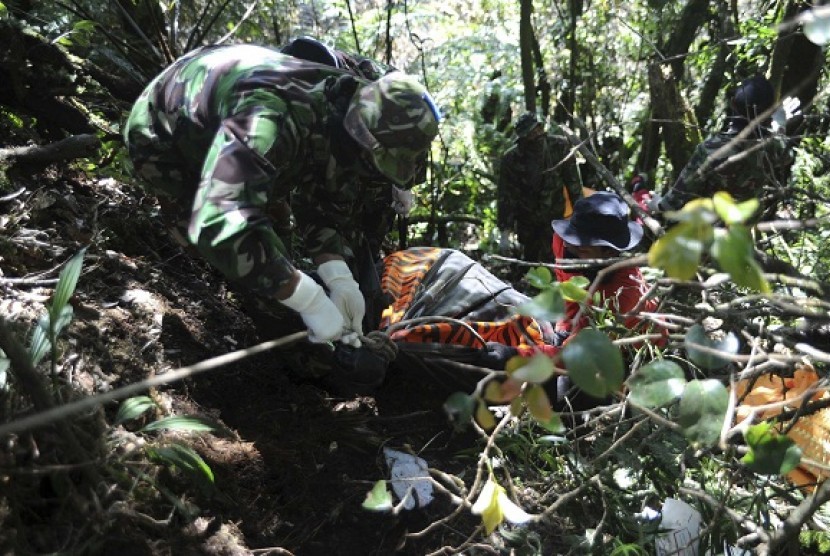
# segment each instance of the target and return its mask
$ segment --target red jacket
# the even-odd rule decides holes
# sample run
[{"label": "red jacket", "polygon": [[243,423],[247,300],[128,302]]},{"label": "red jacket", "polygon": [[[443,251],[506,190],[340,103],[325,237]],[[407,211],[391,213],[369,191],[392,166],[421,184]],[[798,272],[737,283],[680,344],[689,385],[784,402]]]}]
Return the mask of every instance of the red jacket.
[{"label": "red jacket", "polygon": [[[648,291],[648,287],[638,266],[619,270],[606,277],[603,283],[599,285],[596,291],[600,294],[603,301],[610,300],[612,309],[617,313],[624,314],[633,310]],[[577,325],[573,327],[572,322],[580,307],[579,303],[566,301],[566,316],[556,324],[556,330],[569,331],[572,335],[588,324],[587,316],[583,315]],[[554,234],[552,244],[553,253],[557,260],[565,258],[565,243],[558,235]],[[559,269],[554,269],[555,274],[558,281],[562,283],[579,274]],[[638,316],[632,315],[625,319],[624,326],[630,330],[636,328],[641,322]],[[648,312],[656,310],[658,303],[656,299],[650,299],[643,303],[639,310]]]}]

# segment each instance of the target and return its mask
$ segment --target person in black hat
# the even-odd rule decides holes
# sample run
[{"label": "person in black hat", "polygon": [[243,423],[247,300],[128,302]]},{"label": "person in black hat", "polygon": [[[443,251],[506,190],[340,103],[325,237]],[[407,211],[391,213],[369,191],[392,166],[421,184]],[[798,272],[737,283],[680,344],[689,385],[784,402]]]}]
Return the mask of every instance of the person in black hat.
[{"label": "person in black hat", "polygon": [[[519,117],[514,127],[517,138],[515,145],[506,151],[502,158],[499,171],[497,204],[497,224],[505,240],[507,232],[516,232],[519,242],[523,247],[524,260],[548,262],[552,261],[549,247],[551,239],[550,219],[569,217],[574,202],[583,196],[581,184],[575,161],[571,154],[570,144],[565,137],[545,132],[545,128],[533,113],[527,112]],[[500,247],[503,252],[507,247],[505,241],[501,241]]]},{"label": "person in black hat", "polygon": [[[567,219],[552,220],[553,231],[552,250],[556,259],[596,259],[600,260],[618,257],[622,253],[633,249],[642,241],[643,229],[641,223],[631,220],[629,207],[617,194],[609,192],[597,192],[574,203],[572,216]],[[637,308],[644,311],[654,311],[658,303],[655,299],[642,300],[648,289],[640,269],[635,267],[621,269],[605,277],[597,289],[603,302],[610,301],[612,310],[621,315],[627,315]],[[566,302],[566,316],[555,325],[557,336],[562,338],[572,335],[587,324],[588,320],[584,317],[577,323],[572,322],[579,310],[579,303]],[[600,268],[589,269],[572,272],[557,268],[553,270],[559,282],[564,282],[575,276],[584,276],[593,282],[597,277]],[[640,324],[640,319],[635,315],[628,315],[624,321],[625,328],[632,329]]]},{"label": "person in black hat", "polygon": [[720,132],[708,138],[697,147],[675,183],[654,205],[658,211],[680,210],[691,199],[711,197],[717,191],[726,191],[739,201],[755,198],[761,199],[762,209],[759,216],[772,215],[777,201],[783,197],[787,170],[794,160],[784,135],[771,132],[771,110],[776,101],[773,86],[764,76],[757,75],[742,82],[733,94],[729,104],[725,126]]}]

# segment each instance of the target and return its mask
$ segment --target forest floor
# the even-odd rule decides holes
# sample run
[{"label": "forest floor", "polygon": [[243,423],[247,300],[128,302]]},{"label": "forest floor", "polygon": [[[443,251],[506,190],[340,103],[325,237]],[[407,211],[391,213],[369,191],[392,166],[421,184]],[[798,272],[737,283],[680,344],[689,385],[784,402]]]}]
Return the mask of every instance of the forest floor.
[{"label": "forest floor", "polygon": [[[53,476],[63,462],[55,435],[20,433],[0,447],[0,487],[5,491],[0,508],[0,546],[6,553],[191,554],[424,554],[464,543],[481,522],[467,511],[445,524],[417,534],[455,509],[446,498],[439,495],[429,507],[394,515],[369,512],[360,507],[374,482],[388,477],[382,447],[411,450],[435,468],[456,475],[475,468],[481,441],[471,432],[456,433],[441,407],[449,394],[460,387],[449,377],[434,374],[412,361],[392,365],[385,382],[372,396],[336,397],[314,382],[294,379],[287,370],[289,355],[302,356],[311,346],[305,343],[272,351],[151,391],[161,414],[198,414],[216,419],[226,431],[185,436],[169,433],[154,440],[183,439],[203,457],[215,475],[215,489],[194,490],[180,473],[155,466],[135,453],[118,457],[118,440],[139,428],[136,424],[112,425],[118,405],[110,402],[90,417],[69,419],[75,428],[93,430],[101,442],[89,450],[94,464],[103,470],[91,496],[71,473],[76,500],[69,500]],[[264,334],[243,311],[236,296],[218,273],[177,245],[161,226],[154,203],[137,189],[113,179],[93,179],[78,171],[15,178],[0,194],[0,313],[19,326],[20,338],[43,311],[62,265],[82,247],[89,246],[73,302],[74,318],[63,335],[56,380],[67,390],[91,396],[280,336]],[[4,398],[3,422],[15,419],[29,405],[19,397]],[[148,469],[143,480],[124,478],[130,463]]]}]

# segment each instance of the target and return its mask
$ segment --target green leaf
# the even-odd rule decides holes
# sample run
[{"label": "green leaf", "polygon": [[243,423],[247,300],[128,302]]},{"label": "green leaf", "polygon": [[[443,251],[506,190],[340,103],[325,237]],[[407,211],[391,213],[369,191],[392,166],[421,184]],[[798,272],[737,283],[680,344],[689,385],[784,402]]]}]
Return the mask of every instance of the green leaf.
[{"label": "green leaf", "polygon": [[678,423],[683,429],[683,433],[691,445],[696,448],[713,446],[718,442],[728,405],[728,391],[719,381],[712,379],[705,380],[693,380],[686,385],[679,406]]},{"label": "green leaf", "polygon": [[571,379],[575,385],[590,395],[597,398],[603,398],[612,393],[618,391],[623,382],[625,367],[621,352],[604,333],[591,329],[584,329],[566,344],[562,351],[562,357]]},{"label": "green leaf", "polygon": [[801,450],[790,438],[777,432],[771,423],[762,422],[747,429],[744,434],[745,439],[750,450],[740,460],[756,473],[767,475],[785,475],[797,467],[801,459]]},{"label": "green leaf", "polygon": [[211,469],[196,451],[189,447],[179,444],[171,444],[167,446],[147,448],[147,452],[149,456],[165,464],[177,467],[192,479],[199,483],[206,481],[212,484],[214,481],[214,475]]},{"label": "green leaf", "polygon": [[700,235],[698,227],[690,223],[680,223],[672,228],[663,236],[656,241],[649,250],[648,258],[650,266],[663,269],[670,277],[682,280],[689,280],[694,276],[698,269],[705,244]]},{"label": "green leaf", "polygon": [[60,273],[59,277],[50,308],[50,315],[53,319],[62,313],[63,309],[67,304],[74,292],[80,275],[83,264],[83,258],[87,248],[83,248],[69,260]]},{"label": "green leaf", "polygon": [[43,313],[39,319],[35,327],[33,332],[29,350],[32,364],[36,367],[45,355],[51,350],[52,345],[50,339],[50,319],[48,313]]},{"label": "green leaf", "polygon": [[546,267],[534,267],[527,272],[525,277],[530,285],[540,290],[544,290],[550,287],[553,278],[550,270]]},{"label": "green leaf", "polygon": [[713,202],[715,210],[718,215],[726,224],[730,226],[743,223],[750,219],[754,213],[758,210],[760,204],[758,200],[753,198],[740,203],[736,203],[733,197],[727,192],[720,191],[713,196]]},{"label": "green leaf", "polygon": [[169,430],[195,432],[208,432],[216,430],[216,426],[212,421],[202,417],[185,415],[173,415],[152,422],[141,429],[141,432],[149,432],[161,430]]},{"label": "green leaf", "polygon": [[462,392],[454,392],[448,397],[443,406],[447,414],[449,419],[453,424],[455,429],[459,430],[469,425],[471,419],[475,410],[477,401],[474,397]]},{"label": "green leaf", "polygon": [[763,276],[762,270],[754,258],[754,245],[750,233],[744,226],[736,225],[724,232],[717,234],[712,249],[712,253],[719,265],[724,271],[729,273],[733,280],[737,285],[749,288],[764,293],[771,293],[771,287]]},{"label": "green leaf", "polygon": [[665,360],[656,360],[640,368],[628,381],[630,393],[629,397],[632,402],[643,407],[654,408],[665,405],[680,397],[686,384],[686,380],[682,368],[674,362]]},{"label": "green leaf", "polygon": [[[60,313],[54,321],[53,329],[54,329],[52,333],[56,338],[71,321],[74,315],[74,308],[70,305],[65,305],[60,312]],[[54,318],[50,315],[50,319]]]},{"label": "green leaf", "polygon": [[590,284],[590,280],[583,276],[575,276],[560,285],[560,290],[563,297],[568,301],[581,302],[585,300],[588,294],[587,289]]},{"label": "green leaf", "polygon": [[362,505],[363,508],[370,511],[384,512],[392,510],[393,506],[393,501],[385,480],[379,480],[374,485],[371,491],[368,492]]},{"label": "green leaf", "polygon": [[554,366],[551,358],[541,353],[536,353],[523,365],[510,373],[511,378],[520,382],[529,382],[537,384],[545,383],[553,374],[554,370]]},{"label": "green leaf", "polygon": [[561,293],[558,288],[550,288],[535,296],[531,300],[521,304],[517,309],[517,312],[522,315],[550,322],[555,322],[561,318],[564,314],[565,308],[564,300]]},{"label": "green leaf", "polygon": [[156,403],[148,396],[138,396],[127,399],[120,404],[115,420],[114,424],[118,425],[126,421],[134,419],[138,417],[150,409],[155,407]]},{"label": "green leaf", "polygon": [[739,350],[740,344],[736,335],[731,332],[726,335],[722,340],[718,341],[711,339],[706,332],[702,325],[696,324],[689,328],[684,339],[684,346],[687,352],[689,359],[696,365],[704,369],[711,370],[717,370],[727,365],[730,360],[713,353],[700,349],[695,346],[701,346],[712,350],[716,350],[725,354],[732,355],[736,354]]},{"label": "green leaf", "polygon": [[478,400],[476,404],[475,415],[475,419],[478,424],[483,430],[488,431],[492,430],[496,425],[495,417],[483,400]]}]

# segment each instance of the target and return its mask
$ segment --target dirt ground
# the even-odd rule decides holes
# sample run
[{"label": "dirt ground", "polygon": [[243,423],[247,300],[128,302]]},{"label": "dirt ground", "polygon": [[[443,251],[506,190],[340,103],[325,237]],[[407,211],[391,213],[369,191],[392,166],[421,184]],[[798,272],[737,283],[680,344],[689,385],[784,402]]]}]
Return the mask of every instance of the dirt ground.
[{"label": "dirt ground", "polygon": [[[106,498],[99,500],[97,510],[85,518],[64,510],[25,512],[13,505],[29,503],[6,477],[3,545],[9,553],[23,553],[26,547],[47,551],[79,545],[73,534],[43,533],[50,523],[63,520],[71,532],[85,519],[106,516],[109,524],[87,551],[108,554],[279,554],[318,555],[424,554],[464,542],[480,522],[467,512],[446,525],[412,536],[455,509],[440,495],[429,507],[395,516],[368,512],[360,507],[375,481],[389,476],[382,455],[382,447],[411,450],[435,468],[452,474],[474,469],[478,440],[472,432],[455,433],[441,406],[458,384],[405,356],[390,368],[385,383],[370,397],[336,397],[314,382],[291,375],[289,352],[304,354],[310,345],[301,343],[288,349],[279,349],[153,391],[163,414],[193,413],[213,417],[228,429],[224,434],[206,434],[188,440],[214,471],[216,489],[205,494],[186,489],[175,475],[162,474],[157,478],[179,502],[198,505],[200,517],[190,524],[178,516],[165,496],[136,501],[133,510],[120,509],[115,519]],[[177,245],[161,227],[155,202],[129,186],[110,179],[96,180],[79,173],[42,175],[15,185],[0,195],[2,312],[9,321],[32,324],[51,294],[60,266],[82,247],[89,246],[73,303],[75,315],[65,335],[58,379],[87,394],[101,392],[279,336],[258,330],[233,291],[215,271]],[[15,453],[4,453],[3,466],[47,465],[49,451],[42,445],[38,456],[25,452],[22,433]],[[107,433],[118,405],[110,403],[102,409]],[[4,419],[13,419],[25,403],[4,414]],[[135,493],[124,493],[118,500],[135,500]]]}]

